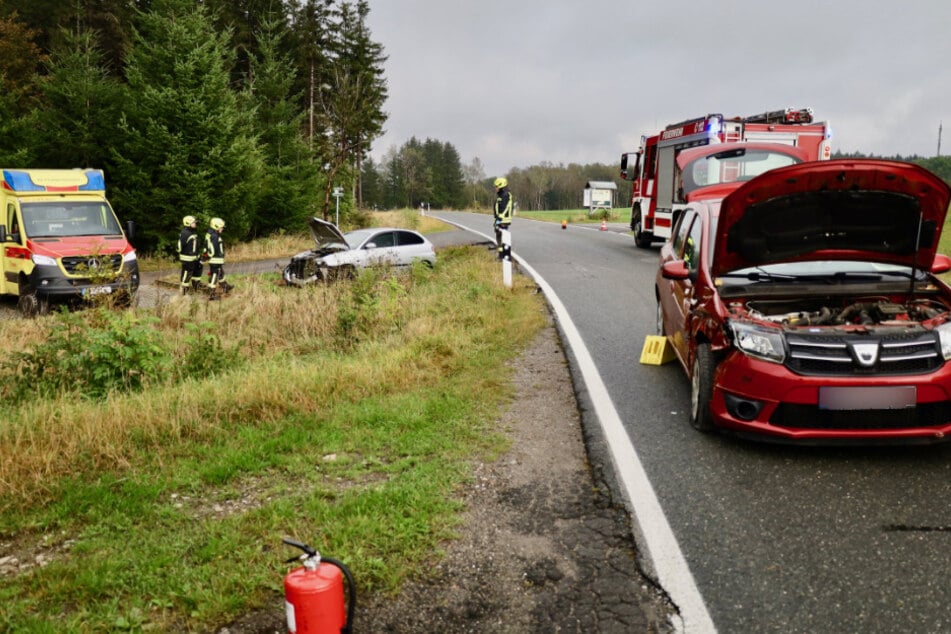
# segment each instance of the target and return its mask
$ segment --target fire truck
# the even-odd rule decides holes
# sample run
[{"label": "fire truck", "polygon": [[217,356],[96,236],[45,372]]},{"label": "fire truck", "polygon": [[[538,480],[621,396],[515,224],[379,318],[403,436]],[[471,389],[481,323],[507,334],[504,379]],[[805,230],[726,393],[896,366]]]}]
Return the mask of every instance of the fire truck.
[{"label": "fire truck", "polygon": [[[635,152],[622,154],[620,175],[623,179],[632,181],[631,226],[637,247],[648,248],[654,240],[668,239],[677,216],[691,198],[685,193],[682,184],[684,166],[679,164],[677,158],[684,149],[713,144],[723,144],[724,150],[740,153],[750,144],[779,144],[795,146],[809,160],[822,160],[831,158],[831,129],[828,122],[814,122],[811,108],[797,109],[788,108],[745,117],[726,118],[721,114],[712,114],[671,124],[654,136],[642,136],[640,148]],[[756,174],[740,173],[734,166],[732,177],[721,173],[719,181],[731,180],[738,184]],[[760,172],[779,166],[763,159],[759,167]]]}]

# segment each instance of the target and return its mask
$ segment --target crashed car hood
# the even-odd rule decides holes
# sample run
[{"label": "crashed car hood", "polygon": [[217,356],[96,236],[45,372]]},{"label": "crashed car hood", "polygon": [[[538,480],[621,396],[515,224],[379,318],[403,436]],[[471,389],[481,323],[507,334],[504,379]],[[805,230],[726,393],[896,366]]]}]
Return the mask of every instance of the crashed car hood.
[{"label": "crashed car hood", "polygon": [[308,219],[308,225],[317,244],[318,249],[333,244],[338,244],[344,247],[348,247],[348,243],[335,225],[331,223],[315,217]]},{"label": "crashed car hood", "polygon": [[833,160],[809,162],[772,170],[750,181],[723,199],[719,212],[711,271],[714,276],[737,269],[773,263],[810,260],[861,260],[931,268],[951,195],[951,188],[931,172],[913,164],[878,160]]}]

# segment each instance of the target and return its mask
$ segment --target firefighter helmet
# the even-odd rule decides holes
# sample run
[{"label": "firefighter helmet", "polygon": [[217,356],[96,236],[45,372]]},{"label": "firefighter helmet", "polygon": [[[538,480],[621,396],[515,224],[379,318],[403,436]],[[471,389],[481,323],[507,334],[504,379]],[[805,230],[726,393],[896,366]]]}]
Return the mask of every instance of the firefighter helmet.
[{"label": "firefighter helmet", "polygon": [[210,227],[215,230],[219,231],[225,227],[225,222],[220,218],[215,217],[211,219],[210,223]]},{"label": "firefighter helmet", "polygon": [[183,226],[187,227],[192,225],[196,223],[197,219],[193,216],[192,215],[188,215],[183,218]]},{"label": "firefighter helmet", "polygon": [[506,177],[497,177],[494,182],[494,187],[498,189],[505,188],[508,184]]}]

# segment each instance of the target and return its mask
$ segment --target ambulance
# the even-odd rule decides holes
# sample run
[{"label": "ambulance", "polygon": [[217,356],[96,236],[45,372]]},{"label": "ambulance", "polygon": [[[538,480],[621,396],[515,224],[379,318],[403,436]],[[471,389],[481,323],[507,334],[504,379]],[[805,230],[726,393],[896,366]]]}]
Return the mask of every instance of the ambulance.
[{"label": "ambulance", "polygon": [[17,298],[17,308],[24,317],[47,313],[53,303],[77,303],[103,297],[131,303],[138,289],[140,280],[136,252],[130,242],[133,226],[130,222],[125,233],[105,195],[104,173],[97,169],[1,169],[0,202],[4,213],[0,222],[1,265],[0,295]]}]

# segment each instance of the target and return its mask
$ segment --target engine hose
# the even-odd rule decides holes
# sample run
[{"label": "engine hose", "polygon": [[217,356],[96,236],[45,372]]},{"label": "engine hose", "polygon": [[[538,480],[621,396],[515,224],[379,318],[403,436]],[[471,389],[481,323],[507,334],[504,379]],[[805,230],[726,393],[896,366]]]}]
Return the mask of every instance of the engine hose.
[{"label": "engine hose", "polygon": [[340,569],[347,581],[348,593],[348,602],[346,624],[341,630],[341,634],[351,634],[352,630],[356,600],[356,593],[354,580],[351,573],[345,564],[333,558],[321,556],[320,563],[327,563],[335,566]]}]

